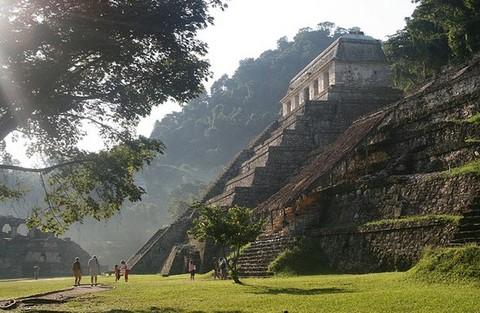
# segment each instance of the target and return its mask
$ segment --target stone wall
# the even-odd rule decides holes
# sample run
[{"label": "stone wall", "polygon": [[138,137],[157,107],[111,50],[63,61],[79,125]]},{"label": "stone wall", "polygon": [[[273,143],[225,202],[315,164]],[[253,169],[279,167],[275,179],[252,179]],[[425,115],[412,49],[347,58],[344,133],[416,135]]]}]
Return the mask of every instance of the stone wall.
[{"label": "stone wall", "polygon": [[[31,230],[27,236],[10,233],[10,235],[6,234],[0,239],[0,279],[13,278],[33,277],[33,270],[34,266],[39,266],[39,277],[54,277],[71,275],[71,267],[75,257],[79,257],[85,274],[86,274],[86,265],[90,256],[76,243],[68,239],[61,239],[37,230]],[[10,217],[9,222],[12,226],[17,220],[21,224],[26,222],[19,219],[12,220]]]},{"label": "stone wall", "polygon": [[161,271],[173,248],[178,245],[188,241],[187,231],[191,227],[195,212],[189,211],[168,227],[159,231],[151,238],[127,261],[133,273],[138,274],[157,273]]},{"label": "stone wall", "polygon": [[[480,63],[478,59],[462,69],[453,70],[420,88],[418,92],[382,110],[382,120],[360,140],[348,146],[347,139],[360,131],[359,126],[366,121],[374,120],[376,115],[365,117],[356,122],[329,147],[316,150],[298,174],[276,193],[258,207],[258,212],[268,219],[267,233],[288,233],[292,236],[306,236],[320,244],[331,265],[341,271],[360,272],[405,269],[414,264],[426,246],[446,246],[458,232],[454,225],[439,222],[417,225],[404,225],[405,217],[425,217],[445,214],[466,217],[480,204],[480,176],[474,173],[452,176],[449,170],[480,158],[480,144],[467,138],[480,138],[480,127],[464,120],[480,112]],[[357,228],[365,223],[386,219],[397,219],[398,223],[386,224],[383,229]],[[470,225],[469,231],[478,232],[480,227]],[[331,156],[342,156],[336,159]]]},{"label": "stone wall", "polygon": [[401,271],[409,269],[418,261],[426,247],[435,247],[444,246],[452,239],[456,229],[456,224],[439,220],[437,221],[415,222],[376,226],[372,226],[347,229],[319,229],[309,234],[309,240],[314,240],[322,250],[322,254],[326,257],[325,261],[329,268],[339,272],[356,273],[364,273],[384,271]]}]

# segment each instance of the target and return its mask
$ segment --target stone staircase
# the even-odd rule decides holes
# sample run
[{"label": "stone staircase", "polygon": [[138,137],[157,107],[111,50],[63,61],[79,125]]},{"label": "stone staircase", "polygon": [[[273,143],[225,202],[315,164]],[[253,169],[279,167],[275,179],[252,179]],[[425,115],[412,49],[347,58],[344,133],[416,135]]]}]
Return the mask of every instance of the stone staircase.
[{"label": "stone staircase", "polygon": [[249,147],[249,151],[242,153],[249,156],[241,161],[236,169],[229,174],[229,179],[221,178],[213,188],[222,191],[211,198],[207,199],[210,204],[222,206],[228,206],[234,204],[253,207],[280,188],[283,184],[307,158],[314,146],[312,134],[306,131],[308,127],[308,119],[304,119],[304,107],[287,117],[277,122],[276,127],[272,127],[267,135],[262,136]]},{"label": "stone staircase", "polygon": [[284,251],[295,242],[295,238],[281,233],[277,233],[273,234],[263,234],[242,253],[238,261],[239,275],[241,277],[266,277],[274,274],[268,270],[270,264],[280,253]]},{"label": "stone staircase", "polygon": [[470,211],[464,212],[463,217],[460,221],[459,225],[458,230],[455,234],[453,239],[451,241],[451,245],[460,245],[468,243],[475,243],[480,244],[480,208],[476,208]]}]

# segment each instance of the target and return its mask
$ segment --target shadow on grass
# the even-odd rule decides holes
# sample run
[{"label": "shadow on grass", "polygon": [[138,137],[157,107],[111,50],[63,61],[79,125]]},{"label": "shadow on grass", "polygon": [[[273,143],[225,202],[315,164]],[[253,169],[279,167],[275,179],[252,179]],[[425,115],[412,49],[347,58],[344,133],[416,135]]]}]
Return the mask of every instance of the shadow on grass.
[{"label": "shadow on grass", "polygon": [[348,293],[353,292],[348,290],[340,288],[315,288],[311,289],[291,288],[280,288],[264,286],[251,286],[255,288],[255,290],[251,292],[255,294],[278,295],[282,294],[293,295],[314,295],[331,294],[344,293]]},{"label": "shadow on grass", "polygon": [[28,309],[28,312],[35,313],[71,313],[68,311],[61,311],[51,310],[45,309],[47,310],[35,309]]},{"label": "shadow on grass", "polygon": [[[130,311],[132,310],[113,309],[108,311],[103,312],[105,313],[208,313],[204,311],[193,310],[195,311],[187,311],[182,309],[166,307],[167,308],[152,307],[146,310],[136,310]],[[211,313],[244,313],[244,311],[236,310],[231,310],[227,311],[214,311]]]}]

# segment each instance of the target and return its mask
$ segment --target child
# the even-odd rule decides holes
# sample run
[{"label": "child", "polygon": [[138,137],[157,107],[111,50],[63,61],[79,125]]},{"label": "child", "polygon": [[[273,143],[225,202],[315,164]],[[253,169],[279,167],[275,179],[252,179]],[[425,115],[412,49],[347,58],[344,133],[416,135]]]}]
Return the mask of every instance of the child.
[{"label": "child", "polygon": [[115,282],[119,281],[120,279],[121,274],[120,273],[120,269],[118,265],[116,264],[114,268],[115,278]]}]

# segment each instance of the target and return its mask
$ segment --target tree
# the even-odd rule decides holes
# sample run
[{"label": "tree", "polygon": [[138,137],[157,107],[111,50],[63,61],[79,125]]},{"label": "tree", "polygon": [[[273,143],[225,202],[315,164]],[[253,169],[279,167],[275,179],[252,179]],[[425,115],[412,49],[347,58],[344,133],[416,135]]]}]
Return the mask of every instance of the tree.
[{"label": "tree", "polygon": [[407,19],[405,28],[389,38],[385,45],[387,57],[392,61],[394,78],[398,86],[408,88],[420,81],[434,76],[447,64],[464,62],[480,51],[480,2],[476,0],[414,0],[418,5],[411,17]]},{"label": "tree", "polygon": [[[109,217],[117,208],[122,199],[138,200],[144,191],[133,183],[133,170],[138,170],[164,149],[160,142],[136,139],[134,129],[140,118],[148,115],[154,106],[170,98],[182,102],[191,99],[201,91],[201,82],[209,75],[207,62],[202,59],[206,52],[206,44],[196,39],[197,32],[213,22],[208,10],[213,7],[225,8],[224,0],[139,1],[127,0],[112,1],[103,0],[65,1],[61,0],[14,0],[0,2],[0,16],[0,141],[13,132],[21,133],[32,141],[28,153],[41,152],[53,165],[44,169],[36,170],[0,164],[0,169],[32,171],[43,174],[52,173],[52,179],[65,185],[64,189],[54,187],[45,202],[50,202],[47,212],[56,212],[55,217],[43,216],[66,226],[92,213],[95,218]],[[86,122],[97,125],[108,150],[97,155],[78,150],[77,144],[86,135],[83,126]],[[37,210],[32,223],[42,225],[42,212]],[[61,195],[74,192],[78,197],[76,202]],[[57,231],[63,227],[53,227]]]},{"label": "tree", "polygon": [[[252,209],[236,206],[226,209],[199,204],[195,207],[200,210],[198,218],[194,221],[193,226],[190,232],[196,239],[203,240],[211,240],[217,245],[221,247],[223,252],[223,256],[227,261],[228,268],[235,283],[241,283],[238,274],[237,262],[241,251],[241,247],[255,240],[262,232],[264,221],[255,217]],[[227,258],[227,251],[231,254]]]}]

